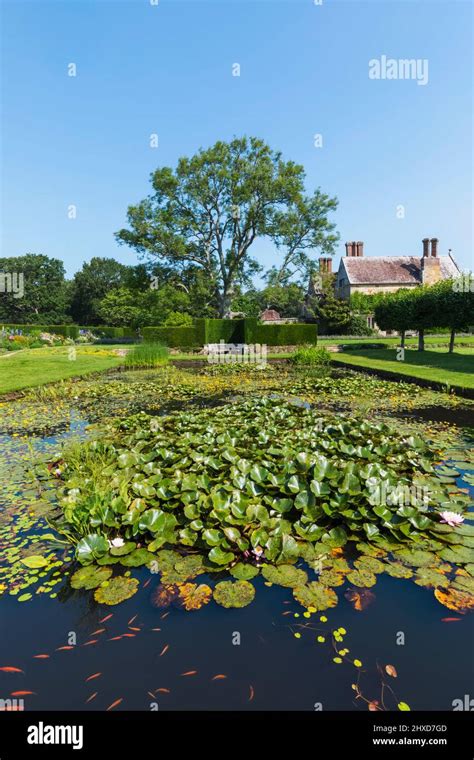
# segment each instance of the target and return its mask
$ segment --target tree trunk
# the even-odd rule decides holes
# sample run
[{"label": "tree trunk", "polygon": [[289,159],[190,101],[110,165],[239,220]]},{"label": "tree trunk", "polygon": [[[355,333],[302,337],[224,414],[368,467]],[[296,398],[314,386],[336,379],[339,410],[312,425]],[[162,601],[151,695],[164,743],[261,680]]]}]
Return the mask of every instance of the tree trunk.
[{"label": "tree trunk", "polygon": [[418,351],[424,351],[425,349],[424,336],[424,329],[420,329],[422,330],[419,330],[418,339]]},{"label": "tree trunk", "polygon": [[451,331],[450,335],[449,348],[449,353],[453,353],[454,349],[455,339],[455,328],[452,328]]},{"label": "tree trunk", "polygon": [[402,330],[401,333],[401,339],[400,344],[402,348],[405,348],[405,330]]}]

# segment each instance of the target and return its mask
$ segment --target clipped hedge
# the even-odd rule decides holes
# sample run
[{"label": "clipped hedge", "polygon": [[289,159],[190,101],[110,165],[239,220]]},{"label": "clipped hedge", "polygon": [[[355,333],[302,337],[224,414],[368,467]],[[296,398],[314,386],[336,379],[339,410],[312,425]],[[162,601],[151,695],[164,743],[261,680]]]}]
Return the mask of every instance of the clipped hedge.
[{"label": "clipped hedge", "polygon": [[79,327],[74,324],[61,325],[31,324],[18,324],[5,323],[0,324],[0,328],[6,328],[14,330],[21,330],[23,333],[28,334],[34,331],[39,331],[51,333],[65,337],[74,339],[78,337],[79,333]]},{"label": "clipped hedge", "polygon": [[161,343],[169,347],[178,348],[189,348],[201,345],[197,338],[195,326],[176,326],[174,327],[147,327],[142,329],[143,339],[145,343]]},{"label": "clipped hedge", "polygon": [[317,344],[317,328],[315,324],[295,324],[295,323],[276,325],[260,323],[257,317],[237,320],[221,319],[197,319],[193,326],[169,327],[147,327],[142,330],[144,342],[159,342],[174,348],[201,347],[207,344],[219,343],[222,339],[226,343],[265,344],[271,346],[285,345]]},{"label": "clipped hedge", "polygon": [[277,325],[261,323],[257,318],[248,318],[243,320],[245,324],[244,331],[245,339],[245,343],[250,344],[265,344],[269,346],[285,346],[317,343],[317,324],[312,324],[300,323],[278,324]]},{"label": "clipped hedge", "polygon": [[222,339],[226,343],[230,343],[237,344],[245,342],[245,334],[244,324],[245,320],[241,319],[225,319],[209,318],[205,320],[205,344],[219,343]]}]

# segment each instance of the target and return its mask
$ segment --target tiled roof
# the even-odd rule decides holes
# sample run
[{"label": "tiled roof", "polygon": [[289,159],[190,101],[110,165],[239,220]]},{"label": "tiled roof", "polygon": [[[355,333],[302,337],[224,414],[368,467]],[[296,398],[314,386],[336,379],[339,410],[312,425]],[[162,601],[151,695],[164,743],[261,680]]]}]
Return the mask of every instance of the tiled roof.
[{"label": "tiled roof", "polygon": [[[363,257],[349,257],[342,257],[341,262],[345,267],[350,284],[356,285],[375,284],[411,284],[416,285],[421,284],[421,257],[407,256]],[[439,256],[442,279],[448,279],[459,275],[459,270],[450,256]]]}]

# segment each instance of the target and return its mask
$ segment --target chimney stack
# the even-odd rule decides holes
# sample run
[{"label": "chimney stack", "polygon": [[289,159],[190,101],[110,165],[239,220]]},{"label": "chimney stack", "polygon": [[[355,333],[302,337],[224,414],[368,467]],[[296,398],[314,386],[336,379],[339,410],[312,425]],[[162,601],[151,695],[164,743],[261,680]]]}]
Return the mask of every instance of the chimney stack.
[{"label": "chimney stack", "polygon": [[320,274],[331,274],[332,272],[332,258],[328,257],[320,257],[319,260],[319,270]]},{"label": "chimney stack", "polygon": [[429,250],[429,238],[425,238],[422,240],[423,246],[423,257],[425,258],[429,256],[430,255]]},{"label": "chimney stack", "polygon": [[363,256],[363,245],[364,245],[362,241],[357,241],[359,242],[355,243],[356,249],[356,256],[361,257]]},{"label": "chimney stack", "polygon": [[352,256],[352,244],[353,243],[347,242],[345,244],[346,253],[346,257]]},{"label": "chimney stack", "polygon": [[439,242],[437,238],[432,238],[431,241],[431,256],[435,258],[437,257],[438,251],[438,242]]}]

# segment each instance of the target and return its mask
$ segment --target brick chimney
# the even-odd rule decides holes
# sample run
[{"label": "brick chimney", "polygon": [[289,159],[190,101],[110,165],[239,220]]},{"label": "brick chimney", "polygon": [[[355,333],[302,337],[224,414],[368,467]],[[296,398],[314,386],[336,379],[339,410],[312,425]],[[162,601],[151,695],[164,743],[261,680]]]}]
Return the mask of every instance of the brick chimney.
[{"label": "brick chimney", "polygon": [[364,243],[361,241],[357,241],[359,242],[355,243],[356,250],[356,254],[354,254],[358,257],[362,257],[363,255],[363,247]]},{"label": "brick chimney", "polygon": [[[423,285],[433,285],[440,281],[441,277],[441,262],[437,255],[438,238],[434,238],[430,241],[426,239],[423,240],[423,256],[421,260],[421,280]],[[429,255],[428,248],[429,241],[431,244],[431,256]]]},{"label": "brick chimney", "polygon": [[320,274],[331,274],[332,272],[332,258],[328,257],[320,257],[319,260],[319,270]]},{"label": "brick chimney", "polygon": [[422,240],[423,246],[423,257],[425,258],[429,256],[430,255],[429,248],[429,238],[425,238]]}]

